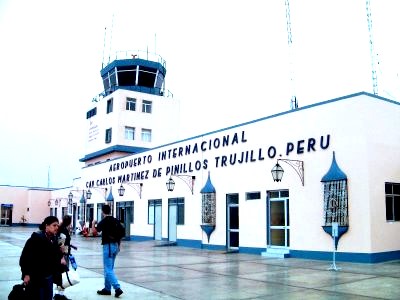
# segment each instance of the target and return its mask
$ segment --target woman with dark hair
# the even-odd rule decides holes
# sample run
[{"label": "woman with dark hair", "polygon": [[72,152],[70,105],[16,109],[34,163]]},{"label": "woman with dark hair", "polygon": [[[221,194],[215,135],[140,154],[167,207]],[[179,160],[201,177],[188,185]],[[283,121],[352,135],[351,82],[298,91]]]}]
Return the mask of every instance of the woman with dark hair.
[{"label": "woman with dark hair", "polygon": [[66,262],[58,244],[56,236],[59,226],[59,222],[56,216],[47,216],[39,227],[39,231],[32,233],[31,237],[26,242],[21,254],[19,263],[21,268],[22,275],[22,279],[27,287],[30,295],[30,299],[35,300],[51,300],[53,297],[53,276],[60,273],[62,265],[66,265]]},{"label": "woman with dark hair", "polygon": [[69,256],[71,253],[71,248],[77,250],[77,248],[71,244],[71,234],[70,236],[72,218],[71,215],[64,215],[61,223],[59,227],[57,235],[58,243],[64,256],[64,258],[67,264],[61,272],[54,277],[54,282],[57,286],[57,292],[55,296],[54,295],[54,300],[69,300],[64,294],[64,289],[62,286],[62,273],[66,271],[70,268],[69,263]]}]

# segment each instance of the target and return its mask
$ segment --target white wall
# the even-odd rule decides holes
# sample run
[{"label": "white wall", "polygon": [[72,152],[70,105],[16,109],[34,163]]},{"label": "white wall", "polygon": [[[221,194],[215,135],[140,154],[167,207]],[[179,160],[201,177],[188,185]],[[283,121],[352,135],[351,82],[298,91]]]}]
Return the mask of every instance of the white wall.
[{"label": "white wall", "polygon": [[[126,186],[126,194],[122,200],[135,200],[135,222],[131,229],[132,235],[153,236],[153,228],[147,224],[147,199],[163,199],[163,237],[167,238],[168,226],[168,198],[185,196],[185,226],[178,226],[178,239],[186,239],[208,241],[200,229],[201,219],[201,188],[205,185],[209,171],[217,193],[217,226],[210,239],[210,245],[226,245],[226,193],[239,193],[240,215],[240,247],[266,247],[266,190],[289,189],[290,195],[291,249],[304,250],[332,251],[332,240],[323,230],[323,186],[320,181],[330,167],[334,150],[338,165],[348,177],[349,213],[349,230],[340,240],[338,251],[365,253],[400,249],[400,242],[394,233],[400,229],[400,224],[388,224],[385,219],[384,181],[400,182],[400,162],[398,154],[400,149],[399,123],[400,106],[365,95],[360,95],[299,110],[205,135],[140,154],[84,169],[83,182],[111,177],[117,179],[118,175],[149,171],[149,178],[133,181],[143,183],[142,200],[135,190]],[[167,193],[165,185],[167,179],[166,168],[173,165],[194,163],[208,159],[208,167],[187,174],[196,176],[193,196],[186,184],[177,178],[174,192]],[[238,134],[238,143],[181,157],[158,161],[159,152],[196,144],[229,135],[231,139]],[[285,172],[282,182],[273,182],[270,171],[281,153],[281,158],[304,160],[305,185],[303,186],[294,170],[282,163]],[[252,150],[256,161],[223,167],[216,164],[216,157],[228,156]],[[145,156],[152,155],[153,162],[110,172],[110,165]],[[305,147],[303,153],[292,152],[286,156],[285,151],[288,142],[295,144],[303,140],[299,145]],[[262,200],[245,201],[245,192],[260,191]],[[320,145],[321,135],[326,141],[327,135],[331,135],[328,149],[322,149]],[[277,149],[277,156],[273,159],[267,157],[267,151],[271,145]],[[316,139],[315,150],[306,151],[308,139]],[[121,200],[116,192],[120,184],[116,180],[112,187],[117,201]],[[162,168],[160,177],[153,178],[152,170]],[[257,159],[261,148],[263,160]],[[243,131],[245,141],[241,140]]]}]

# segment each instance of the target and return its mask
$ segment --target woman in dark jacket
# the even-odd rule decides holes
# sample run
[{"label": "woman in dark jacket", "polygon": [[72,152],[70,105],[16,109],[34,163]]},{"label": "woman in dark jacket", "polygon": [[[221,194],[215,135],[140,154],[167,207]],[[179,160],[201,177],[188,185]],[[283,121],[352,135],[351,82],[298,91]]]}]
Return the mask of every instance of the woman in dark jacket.
[{"label": "woman in dark jacket", "polygon": [[20,258],[20,265],[22,274],[22,278],[29,291],[32,300],[51,300],[53,297],[53,276],[60,273],[60,270],[66,262],[58,245],[56,237],[59,225],[57,217],[53,216],[47,216],[39,227],[39,231],[32,233],[31,237],[28,239],[22,251]]},{"label": "woman in dark jacket", "polygon": [[77,248],[71,244],[71,236],[70,234],[72,218],[71,215],[65,215],[62,220],[57,235],[58,243],[61,248],[61,250],[67,263],[64,269],[58,274],[54,276],[54,282],[57,286],[57,292],[55,296],[54,295],[54,300],[69,300],[64,294],[64,288],[62,288],[62,273],[66,271],[70,268],[69,263],[69,256],[71,253],[71,248],[77,250]]}]

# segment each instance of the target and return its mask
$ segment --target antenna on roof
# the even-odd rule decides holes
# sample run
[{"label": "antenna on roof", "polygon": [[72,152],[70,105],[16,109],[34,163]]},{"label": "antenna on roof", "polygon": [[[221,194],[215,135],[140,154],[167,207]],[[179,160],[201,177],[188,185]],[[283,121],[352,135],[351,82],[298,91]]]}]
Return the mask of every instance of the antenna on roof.
[{"label": "antenna on roof", "polygon": [[296,109],[298,108],[298,104],[296,96],[295,87],[295,81],[294,68],[292,59],[292,50],[293,52],[292,45],[292,35],[291,26],[290,11],[290,7],[289,0],[285,0],[286,12],[287,31],[288,39],[289,56],[290,80],[292,86],[291,87],[291,93],[292,91],[291,100],[291,110]]},{"label": "antenna on roof", "polygon": [[114,15],[113,13],[112,20],[111,32],[110,39],[110,43],[109,58],[108,63],[110,63],[111,47],[112,43],[113,29],[114,19]]},{"label": "antenna on roof", "polygon": [[47,178],[48,176],[47,181],[47,187],[50,188],[50,164],[48,167],[48,171]]},{"label": "antenna on roof", "polygon": [[156,54],[157,53],[156,46],[156,37],[157,39],[156,34],[155,32],[154,37],[154,53]]},{"label": "antenna on roof", "polygon": [[107,27],[105,27],[104,35],[103,48],[102,63],[102,68],[103,70],[104,62],[104,57],[105,49],[106,37]]}]

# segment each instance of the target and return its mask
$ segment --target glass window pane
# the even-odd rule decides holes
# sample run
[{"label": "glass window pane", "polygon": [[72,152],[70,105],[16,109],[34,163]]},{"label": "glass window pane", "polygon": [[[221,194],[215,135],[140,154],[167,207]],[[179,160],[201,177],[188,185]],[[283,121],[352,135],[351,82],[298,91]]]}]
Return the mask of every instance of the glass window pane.
[{"label": "glass window pane", "polygon": [[389,221],[393,221],[393,200],[391,196],[386,196],[386,220]]},{"label": "glass window pane", "polygon": [[230,232],[229,235],[230,241],[230,245],[228,246],[233,247],[239,247],[239,232]]},{"label": "glass window pane", "polygon": [[254,200],[261,199],[261,193],[259,192],[249,192],[247,193],[246,194],[246,200]]},{"label": "glass window pane", "polygon": [[284,190],[280,191],[280,197],[289,197],[289,191],[287,190]]},{"label": "glass window pane", "polygon": [[279,198],[279,191],[271,191],[270,193],[269,191],[270,198]]},{"label": "glass window pane", "polygon": [[184,204],[179,204],[177,208],[177,224],[180,225],[184,225]]},{"label": "glass window pane", "polygon": [[271,226],[282,226],[286,225],[283,223],[285,222],[284,217],[284,201],[272,201],[271,203],[270,201],[271,213],[270,211],[271,219]]},{"label": "glass window pane", "polygon": [[285,246],[285,230],[283,229],[271,229],[271,245],[276,246]]},{"label": "glass window pane", "polygon": [[227,195],[228,200],[228,204],[239,204],[239,198],[238,194],[229,194],[231,195]]},{"label": "glass window pane", "polygon": [[393,184],[393,194],[400,195],[400,184]]},{"label": "glass window pane", "polygon": [[385,183],[385,194],[392,194],[392,184],[390,183]]},{"label": "glass window pane", "polygon": [[154,201],[149,201],[148,210],[148,224],[154,224]]},{"label": "glass window pane", "polygon": [[239,209],[236,205],[235,207],[229,207],[229,229],[239,229]]},{"label": "glass window pane", "polygon": [[396,221],[400,221],[400,196],[395,196],[393,197],[394,199],[393,203],[394,209],[394,218],[392,218]]}]

